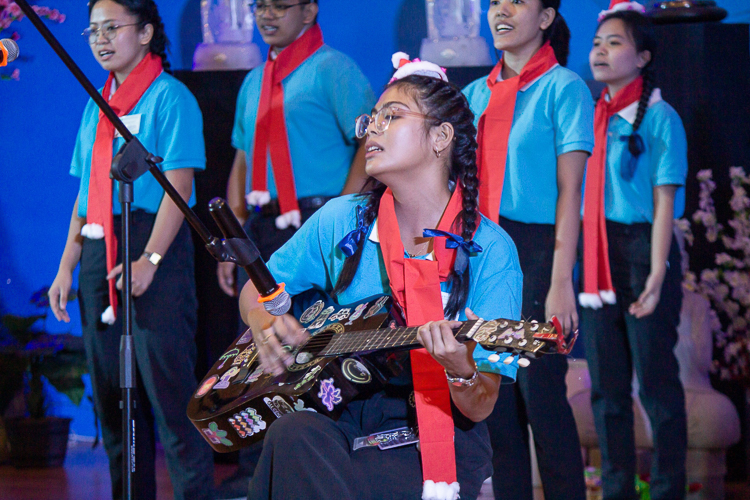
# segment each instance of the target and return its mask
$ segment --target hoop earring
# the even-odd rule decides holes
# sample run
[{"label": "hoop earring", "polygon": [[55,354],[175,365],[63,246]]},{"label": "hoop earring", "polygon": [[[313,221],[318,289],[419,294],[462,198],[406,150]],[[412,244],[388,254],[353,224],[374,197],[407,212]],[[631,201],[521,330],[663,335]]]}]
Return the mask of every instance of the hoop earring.
[{"label": "hoop earring", "polygon": [[433,150],[437,158],[440,158],[442,151],[437,150],[437,148],[436,148]]}]

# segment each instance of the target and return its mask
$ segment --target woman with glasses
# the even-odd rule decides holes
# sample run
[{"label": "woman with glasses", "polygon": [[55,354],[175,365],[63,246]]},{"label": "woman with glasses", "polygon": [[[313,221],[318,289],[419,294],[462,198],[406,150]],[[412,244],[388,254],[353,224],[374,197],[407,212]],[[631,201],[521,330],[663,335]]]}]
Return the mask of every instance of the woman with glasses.
[{"label": "woman with glasses", "polygon": [[[211,453],[186,417],[185,408],[196,386],[194,371],[196,356],[195,335],[197,307],[193,271],[193,243],[183,216],[149,173],[134,181],[131,244],[134,346],[137,360],[135,495],[143,499],[156,499],[154,465],[156,425],[166,456],[176,499],[208,499],[212,497],[213,471]],[[78,292],[84,340],[90,369],[95,403],[109,459],[113,498],[122,497],[123,441],[120,404],[119,349],[122,326],[122,257],[117,240],[121,226],[119,190],[109,177],[112,158],[124,142],[107,119],[100,117],[98,108],[91,100],[83,112],[70,172],[81,179],[79,193],[73,208],[68,236],[57,275],[48,294],[57,320],[70,321],[66,308],[76,266],[80,263]],[[96,60],[110,74],[101,93],[147,150],[165,160],[158,165],[185,200],[194,205],[193,170],[206,168],[201,114],[195,99],[186,87],[169,74],[165,51],[167,40],[158,10],[153,0],[92,0],[89,4],[90,26],[83,32]]]},{"label": "woman with glasses", "polygon": [[[455,499],[477,498],[483,481],[491,473],[491,453],[484,419],[492,410],[502,376],[514,380],[518,362],[504,355],[490,362],[490,353],[470,342],[462,345],[454,339],[448,319],[520,317],[521,274],[514,245],[505,232],[478,212],[475,127],[466,99],[435,64],[420,62],[403,64],[371,112],[357,120],[357,137],[366,138],[366,171],[370,178],[362,194],[342,196],[323,206],[267,263],[274,277],[293,295],[315,286],[332,293],[340,304],[352,303],[376,294],[390,293],[404,310],[408,326],[421,326],[418,339],[426,350],[390,354],[389,360],[404,371],[387,382],[384,390],[350,402],[337,422],[314,412],[294,412],[271,423],[258,466],[251,482],[249,498],[368,499],[398,498]],[[279,342],[294,344],[300,341],[300,324],[290,315],[272,319],[257,302],[258,293],[250,282],[244,287],[240,301],[242,318],[253,330],[264,371],[280,374],[291,361]],[[434,424],[419,426],[419,447],[412,438],[405,446],[382,450],[376,446],[353,449],[355,438],[386,433],[427,420],[434,416]],[[430,404],[424,402],[425,383],[436,387]],[[444,433],[442,443],[435,443],[435,433]]]},{"label": "woman with glasses", "polygon": [[[567,334],[577,328],[578,319],[572,276],[575,264],[580,222],[581,186],[586,160],[593,148],[593,99],[583,80],[565,67],[568,53],[569,29],[559,12],[560,0],[492,0],[487,13],[496,49],[502,51],[502,57],[489,76],[473,82],[464,91],[477,118],[479,148],[480,206],[484,214],[496,221],[510,234],[518,248],[524,275],[523,317],[542,321],[556,315]],[[493,444],[494,492],[497,499],[531,500],[533,495],[528,425],[532,429],[545,498],[549,500],[582,500],[585,496],[583,469],[576,425],[566,395],[567,360],[559,355],[541,359],[519,374],[518,384],[501,388],[496,410],[488,421]]]}]

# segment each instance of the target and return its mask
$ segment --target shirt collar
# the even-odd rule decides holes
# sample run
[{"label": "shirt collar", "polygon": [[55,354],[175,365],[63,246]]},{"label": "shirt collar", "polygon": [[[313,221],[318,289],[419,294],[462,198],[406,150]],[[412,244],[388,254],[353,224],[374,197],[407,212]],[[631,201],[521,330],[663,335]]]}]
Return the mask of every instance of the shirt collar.
[{"label": "shirt collar", "polygon": [[[368,240],[375,243],[380,243],[379,237],[378,226],[378,221],[379,220],[375,219],[372,224],[370,233],[368,237]],[[429,254],[421,258],[425,260],[435,260],[434,251]]]},{"label": "shirt collar", "polygon": [[[618,112],[617,114],[622,118],[632,125],[634,124],[636,118],[638,106],[639,101],[635,101],[629,105]],[[652,92],[649,100],[648,107],[650,107],[656,103],[662,100],[661,92],[659,88],[655,88]]]},{"label": "shirt collar", "polygon": [[[560,63],[556,64],[545,72],[519,89],[521,92],[525,92],[528,89],[540,79],[544,76],[550,71],[560,65],[558,64]],[[503,81],[502,74],[501,70],[498,74],[496,82],[501,82]]]}]

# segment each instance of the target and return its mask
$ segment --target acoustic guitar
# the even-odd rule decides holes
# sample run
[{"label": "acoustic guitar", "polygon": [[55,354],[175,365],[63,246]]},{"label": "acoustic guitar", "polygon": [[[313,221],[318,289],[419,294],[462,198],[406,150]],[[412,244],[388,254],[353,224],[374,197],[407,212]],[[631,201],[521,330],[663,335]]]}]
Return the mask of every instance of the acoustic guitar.
[{"label": "acoustic guitar", "polygon": [[[262,439],[268,427],[274,420],[294,411],[316,411],[337,420],[347,403],[363,393],[380,391],[389,378],[399,375],[407,369],[398,351],[421,347],[416,338],[418,327],[405,327],[391,297],[384,295],[372,297],[350,305],[340,305],[321,290],[310,290],[294,297],[291,312],[311,335],[307,342],[294,348],[285,346],[294,358],[294,364],[279,376],[264,373],[249,329],[237,338],[206,375],[188,406],[188,417],[213,449],[219,452],[235,451]],[[487,350],[496,351],[489,357],[492,362],[501,361],[500,353],[506,352],[528,359],[547,353],[569,354],[577,336],[576,332],[567,342],[557,321],[554,317],[552,323],[525,322],[503,319],[466,321],[453,331],[459,342],[473,340]]]}]

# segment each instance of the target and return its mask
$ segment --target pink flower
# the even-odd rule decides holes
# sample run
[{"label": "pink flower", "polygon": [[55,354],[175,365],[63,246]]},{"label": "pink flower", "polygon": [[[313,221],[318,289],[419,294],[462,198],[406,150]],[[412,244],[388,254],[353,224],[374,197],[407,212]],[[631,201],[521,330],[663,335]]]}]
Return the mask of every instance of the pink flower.
[{"label": "pink flower", "polygon": [[696,177],[701,182],[709,180],[712,178],[712,171],[709,169],[703,169],[698,172]]}]

